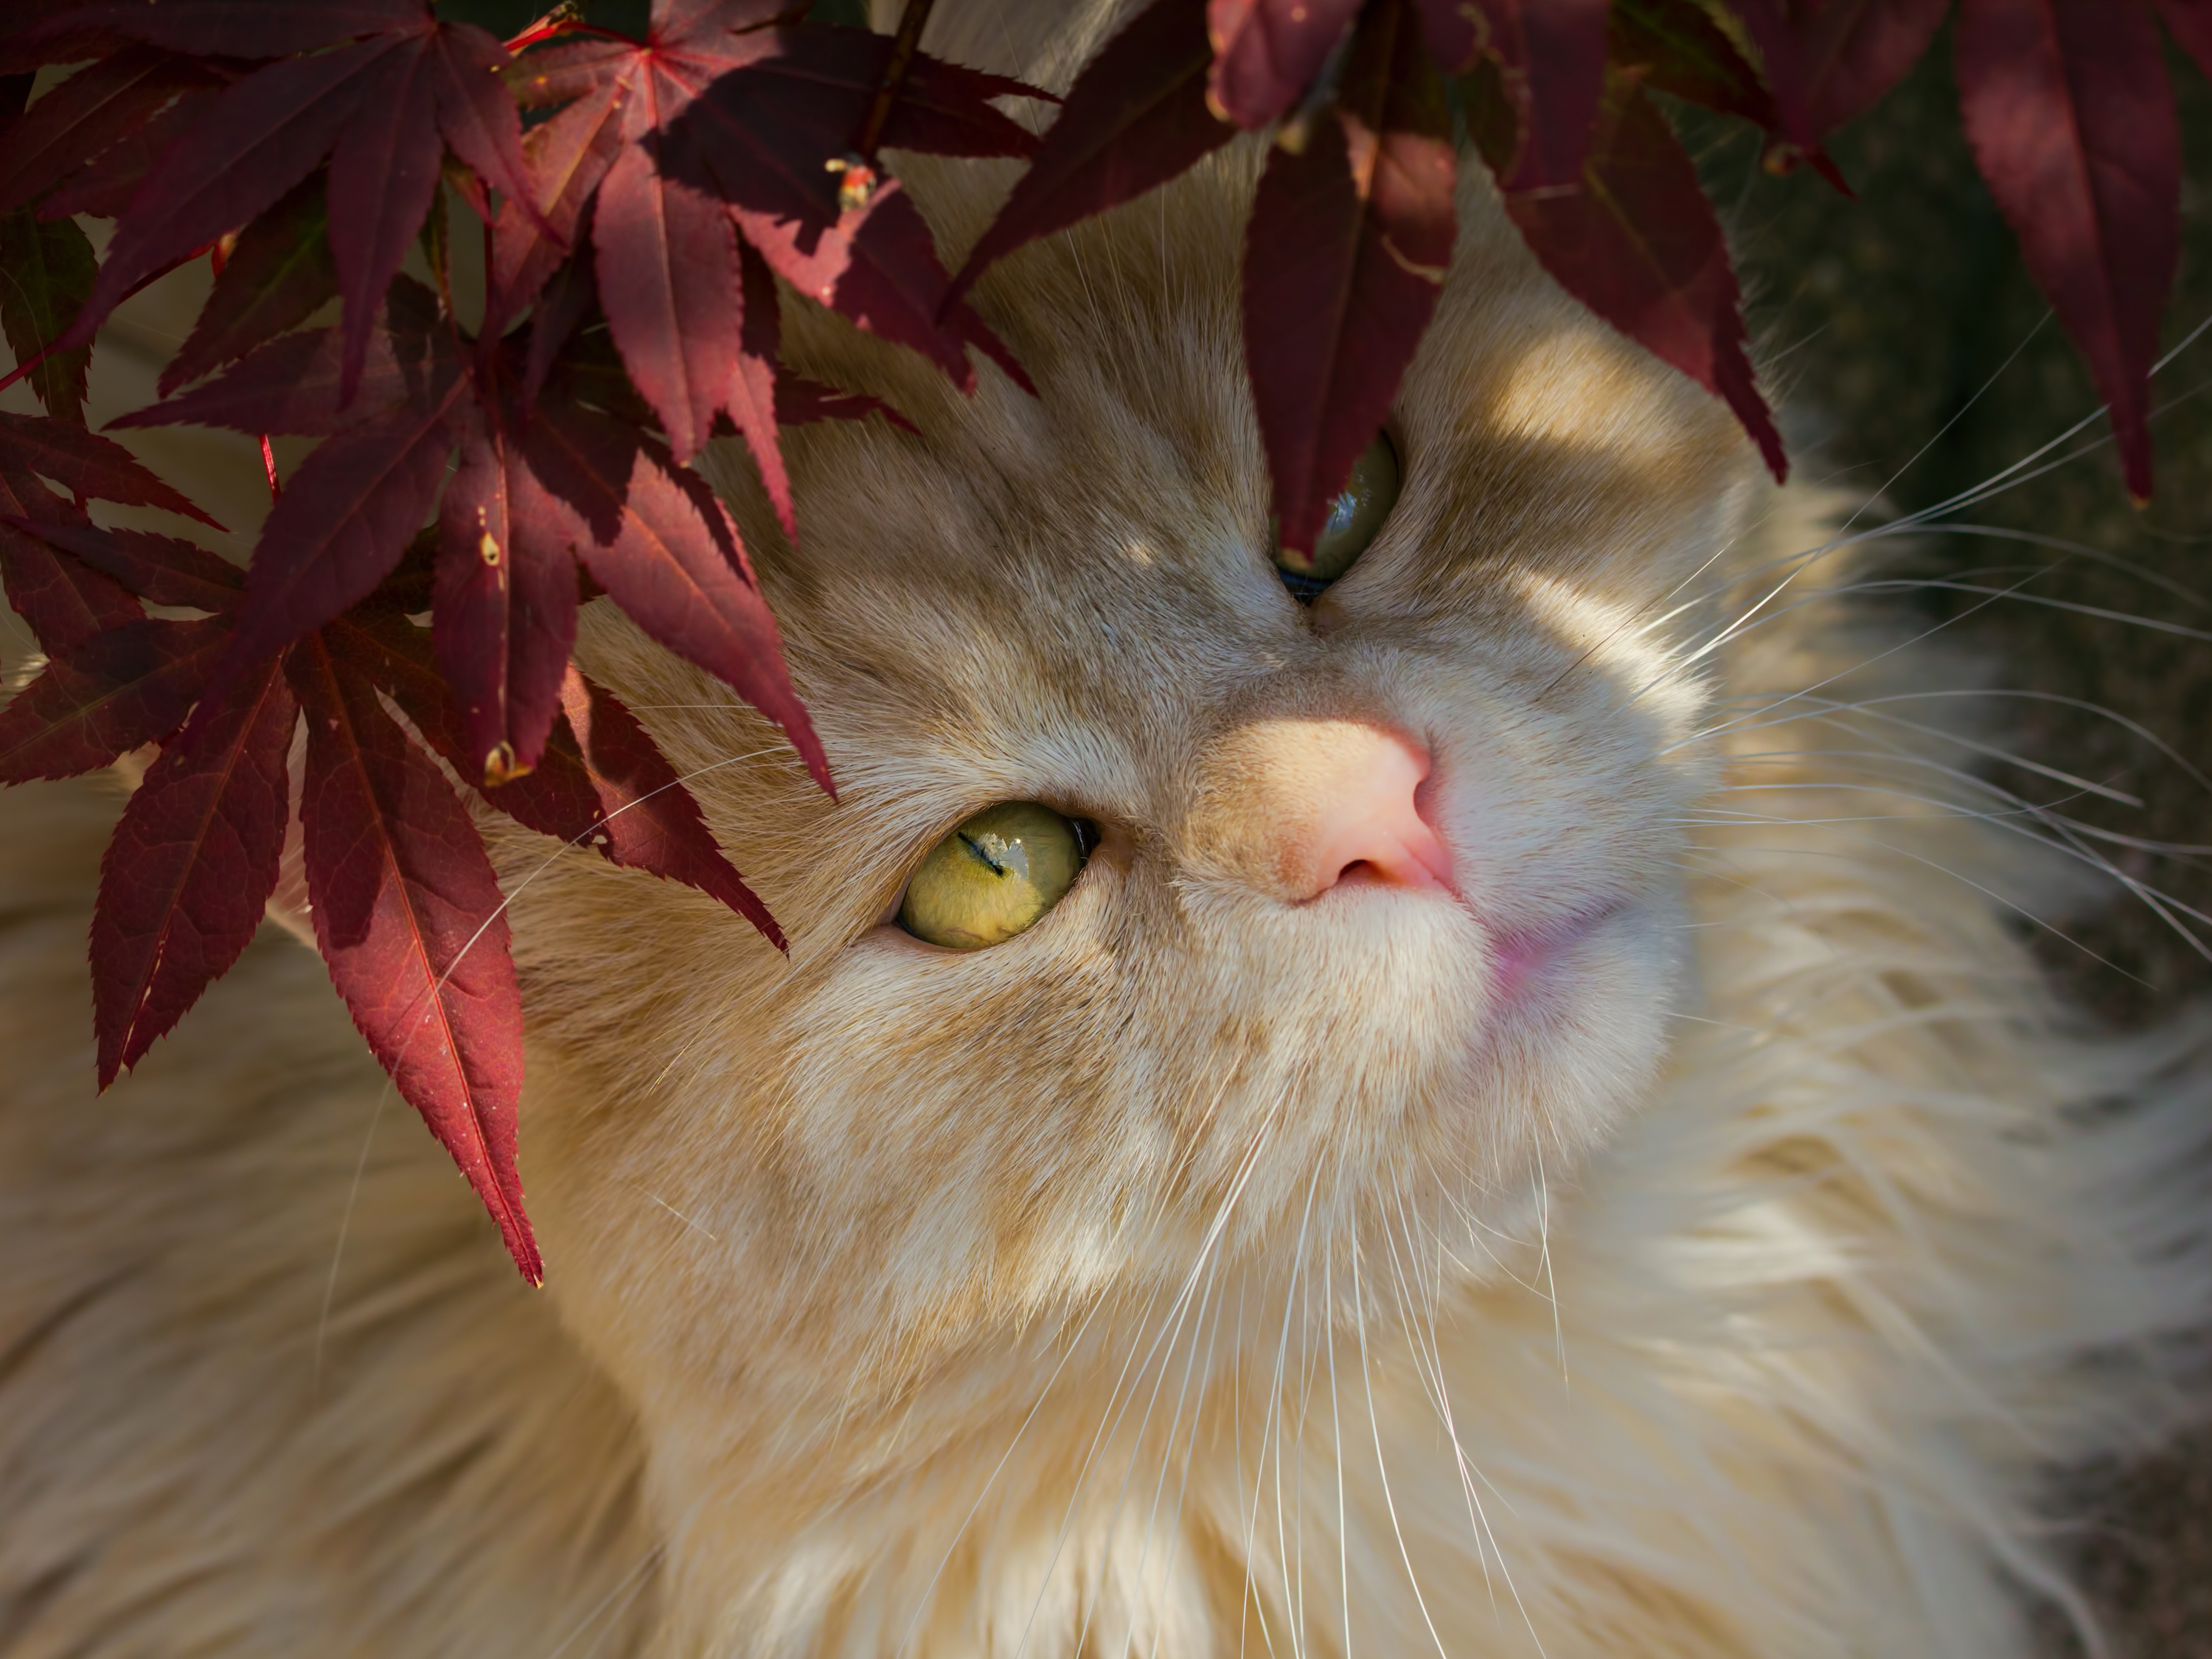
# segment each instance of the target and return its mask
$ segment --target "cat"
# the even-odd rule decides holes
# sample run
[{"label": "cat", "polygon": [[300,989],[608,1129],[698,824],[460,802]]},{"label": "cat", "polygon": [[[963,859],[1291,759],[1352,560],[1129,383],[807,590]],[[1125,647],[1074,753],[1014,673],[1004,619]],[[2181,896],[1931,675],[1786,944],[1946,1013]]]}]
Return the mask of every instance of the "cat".
[{"label": "cat", "polygon": [[[1856,594],[1882,544],[1839,532],[1854,504],[1770,484],[1726,410],[1562,295],[1524,251],[1472,167],[1447,291],[1383,434],[1396,494],[1343,574],[1305,604],[1270,560],[1266,474],[1240,356],[1239,228],[1265,150],[1249,139],[1164,191],[1010,258],[976,294],[1040,394],[986,370],[967,399],[918,359],[820,317],[792,317],[787,351],[804,372],[887,398],[920,429],[838,422],[788,434],[802,538],[787,542],[742,455],[705,463],[741,520],[840,786],[825,798],[772,726],[596,602],[578,654],[648,723],[792,939],[788,961],[709,899],[483,818],[511,905],[530,1030],[520,1162],[550,1282],[523,1289],[470,1194],[363,1052],[313,955],[275,926],[131,1077],[94,1098],[82,944],[100,850],[128,780],[25,787],[0,799],[0,1652],[13,1659],[294,1656],[584,1659],[1287,1655],[1992,1656],[2020,1652],[2038,1598],[2094,1631],[2040,1509],[2050,1468],[2154,1440],[2187,1415],[2181,1369],[2212,1305],[2212,1083],[2201,1018],[2129,1041],[2097,1036],[2046,991],[2022,935],[2094,886],[1971,779],[1962,665]],[[1103,9],[943,4],[932,49],[1062,85],[1112,20]],[[1056,868],[979,949],[930,943],[940,916],[1058,834]],[[1008,173],[900,160],[949,252],[980,234]]]}]

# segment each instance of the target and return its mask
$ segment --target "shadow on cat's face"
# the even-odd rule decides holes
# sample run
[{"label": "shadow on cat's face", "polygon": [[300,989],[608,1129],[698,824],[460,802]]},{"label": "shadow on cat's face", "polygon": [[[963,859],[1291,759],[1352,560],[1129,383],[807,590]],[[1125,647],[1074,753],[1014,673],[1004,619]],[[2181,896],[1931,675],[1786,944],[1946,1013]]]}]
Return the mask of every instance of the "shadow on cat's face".
[{"label": "shadow on cat's face", "polygon": [[[806,374],[886,397],[921,434],[874,419],[787,431],[801,542],[782,539],[741,453],[708,462],[737,510],[841,787],[834,805],[811,787],[787,744],[731,696],[595,605],[580,650],[685,767],[719,836],[792,936],[789,962],[700,894],[569,854],[521,887],[515,913],[533,1040],[523,1167],[563,1310],[637,1395],[717,1389],[739,1376],[844,1393],[1124,1297],[1173,1297],[1203,1258],[1276,1284],[1322,1247],[1396,1217],[1512,1231],[1654,1077],[1680,998],[1680,819],[1705,781],[1692,653],[1752,488],[1750,453],[1721,405],[1567,302],[1532,266],[1478,179],[1463,191],[1461,256],[1392,418],[1403,492],[1358,562],[1310,608],[1294,600],[1269,562],[1267,477],[1241,362],[1237,257],[1257,154],[1239,146],[1196,177],[1006,262],[976,300],[1037,380],[1033,399],[988,368],[966,400],[914,356],[786,307],[792,354]],[[1024,933],[972,952],[927,947],[886,919],[924,855],[972,813],[1030,800],[1097,823],[1105,839],[1066,897]],[[1448,886],[1300,877],[1352,775],[1303,759],[1346,733],[1380,734],[1426,763],[1416,810],[1449,854]],[[919,192],[955,250],[990,207],[958,194],[973,169]],[[509,848],[510,890],[543,851]]]}]

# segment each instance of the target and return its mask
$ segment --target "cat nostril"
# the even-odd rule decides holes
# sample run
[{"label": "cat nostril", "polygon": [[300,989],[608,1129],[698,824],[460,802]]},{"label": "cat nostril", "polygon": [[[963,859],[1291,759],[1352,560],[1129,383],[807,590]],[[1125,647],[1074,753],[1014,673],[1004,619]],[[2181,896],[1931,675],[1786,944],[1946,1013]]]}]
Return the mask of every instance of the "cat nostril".
[{"label": "cat nostril", "polygon": [[1291,814],[1284,870],[1288,898],[1310,899],[1345,884],[1379,884],[1415,890],[1452,891],[1449,854],[1429,820],[1431,760],[1427,751],[1392,733],[1359,724],[1332,721],[1315,726],[1312,763],[1302,768],[1305,811]]}]

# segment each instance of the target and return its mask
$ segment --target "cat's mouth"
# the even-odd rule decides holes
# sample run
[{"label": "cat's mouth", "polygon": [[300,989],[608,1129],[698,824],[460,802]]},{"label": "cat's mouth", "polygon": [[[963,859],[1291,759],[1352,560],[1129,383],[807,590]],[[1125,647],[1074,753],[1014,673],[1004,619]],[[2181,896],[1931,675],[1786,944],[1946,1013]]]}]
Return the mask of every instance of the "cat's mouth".
[{"label": "cat's mouth", "polygon": [[1501,1011],[1522,1006],[1543,995],[1548,981],[1578,945],[1627,915],[1630,908],[1625,902],[1616,901],[1559,920],[1526,928],[1502,931],[1491,928],[1494,1006]]}]

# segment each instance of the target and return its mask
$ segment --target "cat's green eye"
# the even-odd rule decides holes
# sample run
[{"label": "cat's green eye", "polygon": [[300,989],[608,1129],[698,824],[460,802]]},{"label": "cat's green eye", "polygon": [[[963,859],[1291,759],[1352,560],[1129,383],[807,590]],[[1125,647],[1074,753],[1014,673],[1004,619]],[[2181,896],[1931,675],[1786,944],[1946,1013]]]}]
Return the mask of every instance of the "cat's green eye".
[{"label": "cat's green eye", "polygon": [[969,818],[933,849],[909,882],[899,915],[901,927],[926,942],[956,950],[977,950],[1010,939],[1034,925],[1068,891],[1084,866],[1092,837],[1089,827],[1032,801],[997,805]]},{"label": "cat's green eye", "polygon": [[1401,481],[1398,459],[1388,436],[1380,433],[1355,463],[1342,490],[1332,500],[1326,520],[1310,556],[1278,547],[1274,562],[1294,595],[1308,600],[1345,574],[1378,532],[1399,496]]}]

